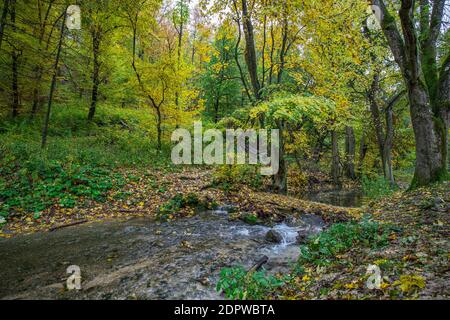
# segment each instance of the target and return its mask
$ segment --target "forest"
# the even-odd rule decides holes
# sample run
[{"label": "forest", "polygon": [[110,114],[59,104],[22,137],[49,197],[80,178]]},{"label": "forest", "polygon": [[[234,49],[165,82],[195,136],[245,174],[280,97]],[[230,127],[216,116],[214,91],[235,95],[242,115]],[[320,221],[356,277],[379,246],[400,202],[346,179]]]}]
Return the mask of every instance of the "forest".
[{"label": "forest", "polygon": [[[238,300],[379,299],[449,299],[450,219],[449,147],[450,103],[450,1],[444,0],[0,0],[0,299],[234,299]],[[216,165],[204,161],[190,165],[173,163],[176,130],[194,133],[194,123],[201,123],[203,132],[215,130],[225,137],[228,130],[279,131],[279,169],[271,176],[262,175],[261,165],[236,163]],[[200,145],[211,141],[200,136]]]}]

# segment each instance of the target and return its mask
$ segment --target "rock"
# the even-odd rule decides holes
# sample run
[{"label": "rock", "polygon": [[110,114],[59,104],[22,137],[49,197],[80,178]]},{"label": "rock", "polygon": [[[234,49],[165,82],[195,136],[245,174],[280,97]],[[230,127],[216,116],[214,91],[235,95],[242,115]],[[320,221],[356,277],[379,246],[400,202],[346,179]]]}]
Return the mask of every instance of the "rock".
[{"label": "rock", "polygon": [[284,223],[288,226],[291,227],[295,227],[300,226],[298,225],[302,223],[303,222],[296,217],[294,216],[289,216],[285,219]]},{"label": "rock", "polygon": [[310,231],[311,230],[302,230],[298,232],[297,240],[297,244],[306,244],[308,240],[309,237],[313,235]]},{"label": "rock", "polygon": [[225,206],[218,207],[217,210],[221,211],[225,211],[231,214],[234,213],[236,213],[238,211],[238,207],[237,207],[233,205],[223,205]]},{"label": "rock", "polygon": [[287,217],[284,222],[287,226],[292,227],[313,227],[324,228],[326,225],[325,221],[319,216],[310,214],[304,214],[299,217],[291,216]]},{"label": "rock", "polygon": [[283,237],[279,231],[272,229],[267,233],[265,238],[266,240],[267,241],[273,243],[280,243],[283,241]]},{"label": "rock", "polygon": [[326,227],[326,224],[322,217],[315,215],[307,214],[300,217],[301,221],[303,224],[304,225],[308,225],[312,227],[313,229],[316,228],[320,228],[322,229]]}]

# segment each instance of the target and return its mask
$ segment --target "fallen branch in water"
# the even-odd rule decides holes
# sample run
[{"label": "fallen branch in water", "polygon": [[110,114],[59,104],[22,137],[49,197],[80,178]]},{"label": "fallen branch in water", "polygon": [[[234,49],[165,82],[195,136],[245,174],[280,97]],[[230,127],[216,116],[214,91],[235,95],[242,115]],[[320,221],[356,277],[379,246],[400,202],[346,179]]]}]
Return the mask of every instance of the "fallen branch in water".
[{"label": "fallen branch in water", "polygon": [[82,220],[77,221],[67,224],[55,226],[50,228],[49,231],[50,232],[52,232],[60,229],[65,228],[82,224],[86,223],[89,221],[86,219]]},{"label": "fallen branch in water", "polygon": [[260,260],[258,260],[254,266],[248,270],[248,273],[252,273],[260,270],[264,265],[268,263],[269,259],[267,256],[263,256]]}]

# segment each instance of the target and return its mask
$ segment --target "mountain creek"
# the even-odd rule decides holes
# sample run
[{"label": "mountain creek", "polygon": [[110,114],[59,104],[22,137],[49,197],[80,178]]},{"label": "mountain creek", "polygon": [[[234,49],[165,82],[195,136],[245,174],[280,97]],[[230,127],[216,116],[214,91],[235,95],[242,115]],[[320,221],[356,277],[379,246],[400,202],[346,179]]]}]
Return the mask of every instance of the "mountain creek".
[{"label": "mountain creek", "polygon": [[[215,288],[222,268],[240,265],[250,270],[263,256],[269,259],[264,268],[270,273],[289,272],[299,255],[298,237],[319,233],[327,226],[319,216],[309,215],[271,226],[250,225],[240,221],[230,221],[228,216],[231,206],[200,213],[194,217],[182,219],[168,223],[160,223],[148,218],[136,218],[125,221],[108,221],[75,226],[52,232],[41,233],[0,240],[0,299],[195,299],[225,299]],[[344,206],[360,206],[362,196],[357,192],[334,192],[311,195],[310,200]],[[66,269],[73,264],[80,267],[82,282],[81,290],[66,290],[66,281],[69,276]]]}]

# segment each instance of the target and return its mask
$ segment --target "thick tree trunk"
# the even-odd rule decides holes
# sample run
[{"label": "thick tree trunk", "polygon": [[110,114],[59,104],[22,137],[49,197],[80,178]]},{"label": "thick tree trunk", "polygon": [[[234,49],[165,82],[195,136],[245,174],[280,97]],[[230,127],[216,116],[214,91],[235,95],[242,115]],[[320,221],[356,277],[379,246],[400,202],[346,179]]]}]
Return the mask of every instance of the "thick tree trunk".
[{"label": "thick tree trunk", "polygon": [[340,172],[340,154],[339,156],[338,134],[336,130],[332,130],[332,162],[331,175],[333,180],[333,184],[338,187],[341,187]]},{"label": "thick tree trunk", "polygon": [[370,109],[375,130],[377,144],[383,171],[383,175],[386,179],[387,176],[386,171],[386,165],[385,167],[386,161],[384,155],[384,131],[382,122],[380,114],[380,109],[377,102],[377,94],[379,90],[379,76],[377,73],[374,77],[370,91],[368,96],[370,104]]},{"label": "thick tree trunk", "polygon": [[244,34],[246,42],[245,58],[253,90],[254,95],[256,100],[260,100],[260,91],[261,87],[258,79],[257,72],[257,61],[255,45],[253,23],[252,25],[251,17],[248,10],[247,0],[242,0],[242,6],[243,24]]},{"label": "thick tree trunk", "polygon": [[440,180],[444,169],[443,165],[444,161],[443,158],[441,138],[435,127],[436,122],[433,119],[433,115],[430,106],[430,101],[428,93],[422,82],[415,84],[410,84],[408,89],[410,105],[410,110],[416,142],[416,166],[413,186],[417,186],[426,185],[433,181]]},{"label": "thick tree trunk", "polygon": [[440,73],[439,82],[437,101],[438,106],[436,111],[438,114],[438,120],[436,124],[438,128],[440,135],[440,145],[442,153],[442,170],[445,172],[448,168],[448,133],[450,126],[450,52],[445,60]]},{"label": "thick tree trunk", "polygon": [[346,176],[350,179],[355,180],[356,178],[355,165],[356,145],[356,141],[354,133],[354,129],[351,127],[347,126],[346,129],[346,135],[345,139],[346,145],[346,161],[345,170]]},{"label": "thick tree trunk", "polygon": [[[402,0],[399,12],[402,34],[398,30],[395,20],[382,0],[372,0],[380,9],[382,14],[381,25],[395,59],[402,73],[409,97],[411,118],[416,140],[416,167],[412,187],[426,185],[440,180],[447,172],[447,163],[448,151],[446,142],[447,138],[448,112],[448,95],[443,97],[437,95],[442,94],[441,83],[448,81],[450,67],[447,63],[450,57],[446,57],[438,78],[437,61],[437,40],[441,31],[445,4],[445,0],[439,0],[433,1],[431,10],[431,3],[424,1],[419,2],[420,11],[417,11],[416,1],[410,0]],[[415,13],[420,13],[419,22],[415,18]],[[448,82],[443,91],[448,92]],[[437,78],[440,84],[436,85]]]},{"label": "thick tree trunk", "polygon": [[[241,41],[242,37],[241,28],[241,24],[239,10],[237,5],[236,0],[233,0],[233,4],[235,12],[237,16],[235,20],[237,24],[238,34],[236,43],[234,49],[234,56],[236,64],[238,68],[242,84],[243,84],[244,89],[247,96],[250,101],[253,101],[245,75],[243,69],[239,60],[239,48]],[[244,104],[244,99],[242,99],[242,107]]]}]

